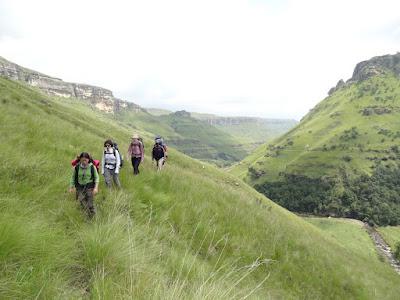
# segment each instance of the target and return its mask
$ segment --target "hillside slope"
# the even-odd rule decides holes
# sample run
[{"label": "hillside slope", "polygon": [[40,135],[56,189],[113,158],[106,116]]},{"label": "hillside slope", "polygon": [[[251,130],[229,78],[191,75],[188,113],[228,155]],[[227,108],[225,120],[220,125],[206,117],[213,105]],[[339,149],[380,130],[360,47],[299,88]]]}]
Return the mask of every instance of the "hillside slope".
[{"label": "hillside slope", "polygon": [[345,83],[341,81],[330,91],[331,95],[322,101],[303,118],[298,126],[272,143],[262,146],[231,171],[246,180],[268,196],[291,210],[321,214],[338,215],[361,219],[368,219],[381,224],[400,224],[400,171],[399,167],[400,155],[399,147],[400,137],[400,81],[399,76],[400,54],[374,58],[357,65],[353,77]]},{"label": "hillside slope", "polygon": [[[71,171],[70,160],[80,151],[87,150],[97,157],[101,156],[103,140],[110,137],[119,141],[121,150],[126,148],[132,130],[72,98],[67,101],[51,98],[18,83],[0,78],[0,105],[2,114],[0,131],[5,147],[1,153],[0,194],[0,298],[5,299],[124,299],[128,298],[145,299],[241,299],[245,298],[264,299],[395,299],[400,293],[400,279],[387,264],[377,260],[371,261],[325,236],[323,232],[265,198],[243,183],[209,165],[205,165],[171,149],[168,164],[160,175],[155,172],[147,156],[139,176],[133,178],[129,164],[121,170],[122,191],[107,192],[102,181],[100,193],[96,198],[97,214],[94,220],[87,221],[73,197],[65,192]],[[151,141],[145,140],[147,150]]]},{"label": "hillside slope", "polygon": [[[212,114],[190,112],[190,116],[195,119],[199,120],[220,130],[226,133],[235,139],[237,144],[248,153],[255,150],[258,146],[275,138],[285,133],[295,126],[299,122],[289,119],[271,119],[251,117],[224,117]],[[149,113],[155,116],[165,116],[173,113],[172,111],[150,108],[145,108]]]},{"label": "hillside slope", "polygon": [[243,146],[230,135],[212,126],[190,117],[186,112],[182,111],[156,117],[146,112],[138,112],[123,111],[114,117],[135,129],[142,130],[153,133],[153,137],[156,135],[161,135],[167,144],[192,157],[221,166],[230,165],[244,158],[249,152],[245,150]]},{"label": "hillside slope", "polygon": [[82,84],[66,82],[58,78],[52,77],[33,70],[28,69],[0,57],[0,75],[10,79],[20,81],[37,88],[49,95],[56,96],[62,98],[67,102],[71,98],[77,98],[90,105],[93,108],[111,116],[115,119],[124,122],[134,129],[144,130],[150,133],[153,137],[157,135],[162,135],[168,144],[193,157],[220,165],[229,165],[244,158],[249,153],[248,149],[239,144],[231,135],[205,123],[202,123],[195,119],[175,114],[169,117],[160,117],[152,115],[138,105],[131,102],[114,97],[113,92],[107,89],[86,84]]}]

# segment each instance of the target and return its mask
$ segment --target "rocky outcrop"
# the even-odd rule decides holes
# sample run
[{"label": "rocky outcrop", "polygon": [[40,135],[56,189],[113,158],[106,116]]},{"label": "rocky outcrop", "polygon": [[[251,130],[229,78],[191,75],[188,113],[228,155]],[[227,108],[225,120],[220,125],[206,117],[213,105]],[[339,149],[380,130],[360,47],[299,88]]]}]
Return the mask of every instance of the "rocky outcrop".
[{"label": "rocky outcrop", "polygon": [[119,99],[114,97],[112,91],[103,88],[85,84],[71,83],[62,81],[61,79],[49,76],[20,66],[4,59],[0,57],[0,76],[6,77],[13,80],[23,81],[32,86],[37,87],[46,93],[55,96],[68,98],[73,97],[90,102],[93,106],[102,111],[109,113],[117,113],[126,110],[124,109],[138,112],[143,110],[141,107],[134,103]]},{"label": "rocky outcrop", "polygon": [[177,111],[172,114],[178,117],[191,117],[191,116],[190,112],[184,111],[186,110],[180,110],[182,111]]},{"label": "rocky outcrop", "polygon": [[353,75],[350,81],[356,82],[357,81],[361,81],[377,75],[384,74],[389,71],[392,72],[398,76],[400,76],[400,53],[393,55],[386,55],[382,56],[374,57],[369,60],[358,63],[355,68]]},{"label": "rocky outcrop", "polygon": [[334,93],[334,92],[338,90],[344,86],[345,86],[345,81],[344,83],[343,79],[340,79],[335,87],[333,87],[328,91],[328,95],[330,95]]},{"label": "rocky outcrop", "polygon": [[400,77],[400,52],[393,55],[387,55],[374,57],[366,61],[361,62],[357,64],[354,70],[351,78],[345,82],[342,80],[339,81],[337,85],[329,90],[328,94],[331,95],[332,94],[341,88],[355,82],[363,81],[374,76],[385,74],[391,72]]}]

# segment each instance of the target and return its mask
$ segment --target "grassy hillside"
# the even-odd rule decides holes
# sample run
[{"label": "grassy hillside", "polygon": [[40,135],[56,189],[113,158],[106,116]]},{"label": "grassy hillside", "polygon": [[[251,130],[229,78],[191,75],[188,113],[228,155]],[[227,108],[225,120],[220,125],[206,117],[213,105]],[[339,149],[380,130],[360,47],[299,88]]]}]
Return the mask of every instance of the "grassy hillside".
[{"label": "grassy hillside", "polygon": [[292,210],[315,213],[338,215],[361,219],[368,219],[381,224],[400,224],[399,160],[400,122],[400,78],[388,69],[381,73],[364,80],[347,84],[322,101],[303,118],[298,126],[273,142],[262,146],[233,169],[233,173],[245,179],[266,195]]},{"label": "grassy hillside", "polygon": [[369,260],[378,261],[379,257],[376,251],[374,243],[365,229],[363,229],[363,223],[359,221],[352,219],[330,218],[309,217],[305,217],[304,220],[318,227],[330,237],[336,241],[345,248],[350,249],[362,256],[366,257]]},{"label": "grassy hillside", "polygon": [[173,128],[175,132],[181,136],[187,138],[183,139],[178,137],[168,137],[169,143],[171,146],[175,147],[186,154],[192,157],[213,162],[217,164],[222,165],[240,160],[245,157],[247,152],[243,148],[243,146],[240,141],[235,139],[230,135],[206,123],[200,121],[191,117],[190,114],[183,111],[184,112],[177,112],[167,115],[160,116],[159,119]]},{"label": "grassy hillside", "polygon": [[298,122],[294,120],[286,119],[271,119],[248,117],[222,117],[215,115],[209,114],[191,113],[192,117],[203,121],[211,125],[232,136],[241,143],[246,150],[250,152],[255,150],[260,145],[270,141],[279,136],[285,133],[295,126]]},{"label": "grassy hillside", "polygon": [[400,258],[400,226],[388,226],[384,227],[380,227],[377,229],[384,239],[388,244],[391,248],[399,260]]},{"label": "grassy hillside", "polygon": [[[96,198],[97,216],[91,221],[87,220],[72,195],[65,193],[71,170],[70,161],[79,151],[86,150],[100,157],[103,140],[110,137],[119,141],[122,149],[126,149],[132,129],[92,109],[80,101],[50,98],[20,84],[0,78],[1,135],[6,143],[2,156],[0,182],[0,299],[178,299],[322,299],[395,299],[400,293],[400,279],[387,264],[369,260],[342,246],[315,227],[278,206],[232,176],[190,158],[172,149],[166,169],[160,174],[156,173],[147,156],[139,177],[133,177],[128,163],[121,171],[122,190],[107,192],[102,181],[99,194]],[[145,140],[147,150],[151,141]]]},{"label": "grassy hillside", "polygon": [[167,115],[171,113],[173,113],[174,112],[166,109],[154,108],[146,108],[144,109],[152,115],[156,116]]},{"label": "grassy hillside", "polygon": [[116,116],[117,119],[135,129],[142,130],[152,133],[153,139],[155,135],[161,135],[169,146],[175,147],[180,151],[192,157],[221,166],[229,165],[242,159],[248,154],[243,148],[243,146],[230,135],[214,127],[179,112],[166,115],[154,116],[145,112],[133,112],[125,111]]},{"label": "grassy hillside", "polygon": [[[245,150],[248,154],[253,151],[260,145],[273,139],[285,133],[295,126],[298,122],[294,120],[286,119],[270,119],[250,117],[223,117],[212,114],[190,112],[190,116],[195,119],[200,120],[206,124],[211,125],[216,128],[234,138],[240,146],[240,151]],[[147,108],[146,109],[149,113],[155,116],[164,116],[174,113],[165,109]],[[237,152],[239,157],[243,155],[241,152]]]}]

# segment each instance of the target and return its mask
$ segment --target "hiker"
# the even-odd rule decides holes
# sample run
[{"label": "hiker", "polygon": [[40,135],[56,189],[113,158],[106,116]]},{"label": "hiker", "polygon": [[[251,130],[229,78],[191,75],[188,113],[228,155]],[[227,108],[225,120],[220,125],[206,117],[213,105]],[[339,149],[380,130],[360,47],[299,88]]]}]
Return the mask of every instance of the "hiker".
[{"label": "hiker", "polygon": [[121,187],[119,179],[119,173],[121,165],[121,157],[119,151],[115,148],[114,143],[110,140],[106,140],[104,143],[104,148],[102,160],[102,171],[101,173],[104,177],[106,185],[110,189],[112,186],[112,180],[119,189]]},{"label": "hiker", "polygon": [[[101,161],[93,159],[93,157],[91,157],[91,161],[96,168],[96,169],[99,174],[100,162]],[[75,159],[71,161],[71,165],[74,169],[75,167],[80,161],[80,155],[77,155]]]},{"label": "hiker", "polygon": [[166,152],[165,149],[162,144],[161,140],[156,140],[156,141],[153,147],[152,154],[152,161],[156,161],[157,171],[160,171],[162,168],[164,164]]},{"label": "hiker", "polygon": [[139,166],[142,161],[143,163],[144,157],[144,146],[140,139],[139,135],[135,134],[132,136],[132,140],[129,146],[128,152],[128,156],[131,157],[132,164],[133,168],[133,174],[138,176],[139,172]]},{"label": "hiker", "polygon": [[76,199],[79,200],[82,207],[88,214],[89,218],[92,218],[95,214],[95,210],[93,202],[94,194],[95,196],[98,192],[99,176],[96,167],[93,165],[91,156],[86,152],[82,152],[79,156],[79,161],[73,170],[70,182],[70,186],[69,193],[76,192]]},{"label": "hiker", "polygon": [[161,145],[163,147],[164,151],[164,157],[163,164],[164,164],[168,156],[167,147],[167,146],[164,141],[162,137],[161,136],[157,136],[156,135],[155,140],[156,145],[157,143]]}]

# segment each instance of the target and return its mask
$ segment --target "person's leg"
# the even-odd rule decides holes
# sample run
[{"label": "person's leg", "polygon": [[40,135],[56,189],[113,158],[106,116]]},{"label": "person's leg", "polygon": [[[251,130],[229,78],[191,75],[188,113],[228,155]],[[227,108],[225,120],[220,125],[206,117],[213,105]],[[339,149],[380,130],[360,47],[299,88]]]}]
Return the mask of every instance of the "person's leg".
[{"label": "person's leg", "polygon": [[107,168],[104,169],[104,174],[105,182],[107,187],[110,188],[112,187],[112,171],[114,171]]},{"label": "person's leg", "polygon": [[142,158],[139,158],[135,157],[134,160],[134,174],[137,175],[139,174],[139,167],[141,159]]},{"label": "person's leg", "polygon": [[95,210],[93,200],[94,196],[93,195],[93,189],[87,189],[86,192],[85,196],[86,202],[87,211],[89,218],[92,218],[95,214]]},{"label": "person's leg", "polygon": [[164,158],[160,158],[157,162],[158,171],[161,171],[162,168],[164,163]]},{"label": "person's leg", "polygon": [[81,189],[77,189],[77,198],[79,201],[83,210],[85,211],[87,210],[86,195],[85,191]]},{"label": "person's leg", "polygon": [[135,170],[135,165],[136,157],[132,157],[131,160],[132,161],[133,175],[136,175]]},{"label": "person's leg", "polygon": [[82,209],[85,210],[84,200],[85,196],[83,192],[84,191],[77,188],[76,191],[76,199],[78,200],[80,204]]},{"label": "person's leg", "polygon": [[113,180],[115,185],[119,188],[121,187],[119,179],[119,174],[117,174],[115,173],[115,169],[112,170],[112,174]]}]

